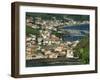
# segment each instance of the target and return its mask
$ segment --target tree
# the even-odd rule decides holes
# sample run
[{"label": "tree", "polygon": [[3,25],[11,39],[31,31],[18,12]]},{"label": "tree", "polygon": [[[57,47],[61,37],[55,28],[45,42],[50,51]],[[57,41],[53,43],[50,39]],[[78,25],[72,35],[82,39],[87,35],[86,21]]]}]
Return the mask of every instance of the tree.
[{"label": "tree", "polygon": [[31,34],[38,36],[39,34],[39,29],[34,29],[28,26],[26,26],[26,35],[29,36]]},{"label": "tree", "polygon": [[74,53],[75,56],[79,57],[79,59],[80,59],[82,63],[87,64],[89,63],[89,40],[88,36],[86,36],[82,39],[81,40],[78,45],[74,48],[75,52]]}]

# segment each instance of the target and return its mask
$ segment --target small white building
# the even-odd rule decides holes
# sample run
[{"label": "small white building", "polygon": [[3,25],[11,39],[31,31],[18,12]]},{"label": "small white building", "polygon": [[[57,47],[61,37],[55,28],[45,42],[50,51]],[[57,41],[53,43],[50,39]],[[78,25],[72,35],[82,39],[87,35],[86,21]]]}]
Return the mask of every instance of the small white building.
[{"label": "small white building", "polygon": [[72,49],[68,49],[70,50],[67,50],[66,58],[73,58],[74,56],[73,50]]}]

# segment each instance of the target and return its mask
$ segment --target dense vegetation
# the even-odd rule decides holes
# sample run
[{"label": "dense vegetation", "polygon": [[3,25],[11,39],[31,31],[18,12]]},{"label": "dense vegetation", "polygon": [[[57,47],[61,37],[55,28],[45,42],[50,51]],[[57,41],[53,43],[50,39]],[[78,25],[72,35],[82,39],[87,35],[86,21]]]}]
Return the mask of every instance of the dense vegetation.
[{"label": "dense vegetation", "polygon": [[29,36],[29,34],[37,35],[38,37],[39,33],[39,29],[34,29],[30,27],[27,26],[26,29],[26,35]]},{"label": "dense vegetation", "polygon": [[74,15],[69,15],[66,17],[71,18],[76,21],[81,21],[88,20],[89,22],[89,16],[87,15],[76,15],[78,16]]},{"label": "dense vegetation", "polygon": [[89,63],[89,40],[88,36],[86,36],[82,39],[81,39],[80,43],[76,46],[74,50],[75,50],[75,56],[78,57],[80,58],[78,59],[80,59],[82,63],[87,64]]},{"label": "dense vegetation", "polygon": [[28,13],[30,12],[26,13],[26,16],[30,16],[34,18],[35,17],[40,17],[45,20],[52,20],[54,16],[55,17],[57,18],[55,19],[61,20],[65,18],[70,18],[76,21],[81,21],[88,20],[89,22],[89,15],[77,15],[63,14],[56,14],[42,13]]}]

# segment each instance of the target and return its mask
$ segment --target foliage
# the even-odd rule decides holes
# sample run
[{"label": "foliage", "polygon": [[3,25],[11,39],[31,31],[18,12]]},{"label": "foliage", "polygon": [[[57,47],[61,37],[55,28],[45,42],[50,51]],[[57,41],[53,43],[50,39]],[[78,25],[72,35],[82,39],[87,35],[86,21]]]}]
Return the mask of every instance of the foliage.
[{"label": "foliage", "polygon": [[88,36],[85,36],[76,47],[74,50],[75,50],[75,56],[78,56],[82,63],[87,64],[89,63],[89,40]]},{"label": "foliage", "polygon": [[39,35],[39,29],[34,29],[28,26],[26,26],[26,35],[30,36],[29,35],[29,34],[38,35]]},{"label": "foliage", "polygon": [[66,17],[71,18],[76,21],[81,21],[88,20],[89,22],[89,16],[87,15],[69,15]]},{"label": "foliage", "polygon": [[70,18],[76,21],[81,21],[88,20],[89,22],[89,15],[78,15],[64,14],[56,14],[42,13],[33,13],[27,12],[26,15],[28,18],[30,16],[34,18],[35,17],[40,17],[45,20],[52,20],[53,18],[54,17],[59,20],[63,20],[65,18]]},{"label": "foliage", "polygon": [[51,34],[55,35],[60,38],[62,37],[62,33],[60,33],[57,31],[51,31],[53,32]]}]

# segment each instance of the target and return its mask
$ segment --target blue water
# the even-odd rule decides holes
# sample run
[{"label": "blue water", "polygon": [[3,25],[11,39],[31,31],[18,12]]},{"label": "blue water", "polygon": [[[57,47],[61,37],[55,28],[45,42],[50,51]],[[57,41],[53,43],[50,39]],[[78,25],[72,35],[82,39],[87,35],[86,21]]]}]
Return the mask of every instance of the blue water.
[{"label": "blue water", "polygon": [[75,30],[84,30],[89,31],[89,24],[81,24],[81,25],[69,26],[65,26],[64,29],[68,29]]},{"label": "blue water", "polygon": [[83,38],[83,36],[64,36],[63,40],[64,38],[64,41],[74,41],[79,40]]},{"label": "blue water", "polygon": [[[89,24],[76,25],[76,26],[66,26],[64,27],[65,30],[77,30],[80,31],[80,34],[75,34],[74,32],[68,35],[64,35],[63,38],[64,41],[76,41],[76,40],[79,40],[82,39],[86,34],[89,34]],[[85,32],[85,31],[87,31]],[[88,32],[86,33],[86,32]]]}]

